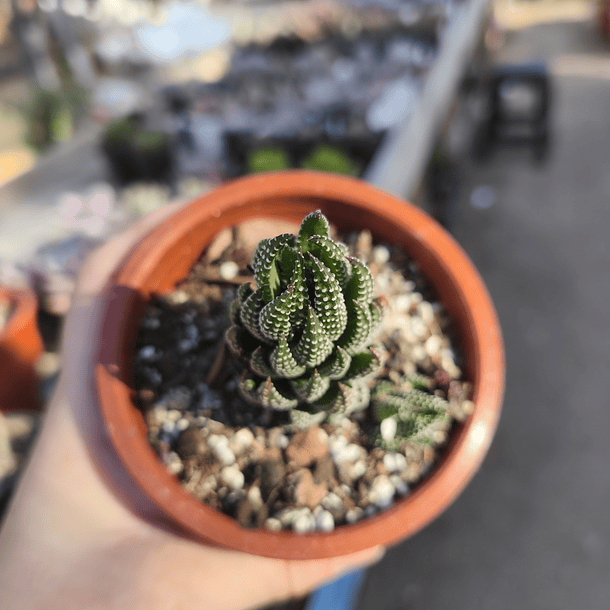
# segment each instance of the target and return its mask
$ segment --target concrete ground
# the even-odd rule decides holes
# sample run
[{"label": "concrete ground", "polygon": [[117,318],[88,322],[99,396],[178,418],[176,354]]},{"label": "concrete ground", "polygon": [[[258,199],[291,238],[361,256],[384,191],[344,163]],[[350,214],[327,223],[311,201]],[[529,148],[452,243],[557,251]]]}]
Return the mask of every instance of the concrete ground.
[{"label": "concrete ground", "polygon": [[[610,49],[602,44],[592,23],[574,22],[542,25],[510,33],[499,59],[510,63],[545,59],[553,73],[552,148],[548,164],[537,168],[528,149],[501,150],[489,164],[478,166],[464,160],[463,191],[452,231],[481,272],[496,305],[503,328],[507,359],[507,388],[500,428],[481,470],[456,503],[424,531],[389,551],[381,563],[370,570],[357,610],[432,610],[607,609],[610,590],[610,444],[608,434],[610,427],[610,325],[607,320],[610,295]],[[494,206],[476,210],[469,202],[474,187],[490,186],[496,195]]]}]

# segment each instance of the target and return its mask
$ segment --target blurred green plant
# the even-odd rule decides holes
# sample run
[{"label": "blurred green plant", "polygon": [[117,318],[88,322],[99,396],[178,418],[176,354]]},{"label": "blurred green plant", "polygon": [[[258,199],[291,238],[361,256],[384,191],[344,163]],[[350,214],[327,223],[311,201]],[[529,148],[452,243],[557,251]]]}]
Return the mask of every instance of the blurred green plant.
[{"label": "blurred green plant", "polygon": [[335,173],[353,176],[358,176],[360,173],[360,167],[343,151],[338,147],[326,144],[321,144],[315,148],[305,157],[301,163],[301,167],[305,169]]}]

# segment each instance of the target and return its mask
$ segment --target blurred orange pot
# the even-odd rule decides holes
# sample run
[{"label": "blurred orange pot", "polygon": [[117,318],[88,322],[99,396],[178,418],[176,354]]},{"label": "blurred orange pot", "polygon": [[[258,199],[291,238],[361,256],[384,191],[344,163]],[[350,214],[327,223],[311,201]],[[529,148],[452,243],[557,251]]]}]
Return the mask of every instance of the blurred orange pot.
[{"label": "blurred orange pot", "polygon": [[[193,201],[144,237],[116,269],[109,286],[112,293],[103,323],[103,342],[96,369],[96,380],[99,403],[111,442],[135,483],[177,528],[205,543],[264,556],[288,559],[312,559],[342,555],[381,544],[389,546],[419,531],[452,503],[477,471],[489,447],[499,419],[504,382],[504,356],[500,327],[490,298],[474,266],[454,240],[429,216],[407,203],[355,179],[303,171],[290,171],[264,174],[239,179]],[[300,534],[243,529],[235,520],[208,507],[186,492],[175,477],[167,472],[148,443],[144,418],[134,403],[132,362],[140,316],[151,295],[167,292],[185,278],[195,261],[220,231],[255,218],[287,220],[298,224],[307,213],[319,208],[342,232],[369,228],[375,238],[402,246],[419,264],[449,314],[465,356],[467,378],[474,383],[474,414],[454,432],[435,470],[414,492],[377,516],[325,533]]]},{"label": "blurred orange pot", "polygon": [[36,410],[40,408],[40,403],[34,366],[44,348],[37,324],[37,300],[30,290],[16,290],[0,287],[0,299],[8,299],[11,311],[5,327],[0,332],[0,411],[17,410]]}]

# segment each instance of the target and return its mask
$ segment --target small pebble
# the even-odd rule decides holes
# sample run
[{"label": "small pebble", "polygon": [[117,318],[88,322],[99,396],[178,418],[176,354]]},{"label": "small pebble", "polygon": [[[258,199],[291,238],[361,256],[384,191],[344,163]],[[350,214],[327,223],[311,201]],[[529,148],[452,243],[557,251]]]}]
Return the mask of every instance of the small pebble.
[{"label": "small pebble", "polygon": [[236,460],[235,455],[228,446],[220,445],[215,447],[213,451],[220,461],[225,465],[230,466],[235,463]]},{"label": "small pebble", "polygon": [[434,322],[435,316],[434,308],[432,306],[429,302],[424,300],[419,303],[417,307],[417,312],[420,317],[424,323],[428,326]]},{"label": "small pebble", "polygon": [[273,532],[278,532],[282,530],[282,523],[279,519],[271,517],[271,518],[266,519],[264,524],[265,528]]},{"label": "small pebble", "polygon": [[427,324],[425,324],[421,317],[417,316],[411,316],[410,328],[413,334],[420,339],[423,339],[429,333],[429,329]]},{"label": "small pebble", "polygon": [[407,495],[409,491],[409,487],[407,483],[398,475],[395,474],[390,476],[390,480],[394,487],[398,495],[403,496]]},{"label": "small pebble", "polygon": [[258,509],[262,507],[264,503],[262,497],[260,487],[253,485],[248,491],[247,497],[252,506]]},{"label": "small pebble", "polygon": [[366,450],[362,446],[352,443],[342,448],[333,455],[335,463],[339,464],[347,462],[351,463],[363,458],[366,457]]},{"label": "small pebble", "polygon": [[289,438],[284,434],[278,434],[276,438],[276,444],[280,449],[284,449],[288,446],[289,442]]},{"label": "small pebble", "polygon": [[369,492],[367,498],[370,502],[380,508],[385,508],[391,505],[395,493],[395,489],[390,480],[386,475],[378,475],[373,481]]},{"label": "small pebble", "polygon": [[189,299],[188,295],[185,291],[181,290],[177,290],[171,293],[170,293],[165,297],[170,303],[175,304],[182,304],[186,303]]},{"label": "small pebble", "polygon": [[171,434],[175,431],[176,427],[176,425],[175,421],[168,419],[167,419],[162,423],[161,427],[162,431],[166,433],[167,434]]},{"label": "small pebble", "polygon": [[379,265],[383,265],[387,263],[390,257],[390,253],[389,249],[385,246],[381,245],[378,245],[373,248],[372,255],[372,260]]},{"label": "small pebble", "polygon": [[220,274],[223,279],[228,280],[232,280],[238,275],[239,269],[238,265],[233,261],[225,261],[220,266]]},{"label": "small pebble", "polygon": [[190,425],[189,420],[183,417],[176,422],[175,426],[177,431],[182,431],[186,430],[189,426]]},{"label": "small pebble", "polygon": [[428,356],[433,357],[437,356],[440,352],[442,347],[442,340],[440,336],[436,335],[431,335],[425,342],[424,348]]},{"label": "small pebble", "polygon": [[342,435],[331,435],[329,438],[329,448],[332,454],[336,454],[337,453],[347,446],[348,442],[347,438]]},{"label": "small pebble", "polygon": [[350,476],[352,480],[356,480],[360,478],[365,474],[367,469],[366,464],[364,460],[359,460],[352,465],[349,472]]},{"label": "small pebble", "polygon": [[306,507],[301,507],[303,508],[288,509],[284,511],[277,515],[279,519],[284,527],[290,527],[295,520],[300,517],[310,515],[311,511]]},{"label": "small pebble", "polygon": [[142,323],[142,327],[149,330],[154,330],[159,328],[161,324],[161,323],[158,317],[149,317],[144,319]]},{"label": "small pebble", "polygon": [[343,505],[342,499],[334,493],[330,491],[323,499],[321,503],[322,507],[330,511],[335,511],[341,509]]},{"label": "small pebble", "polygon": [[234,490],[240,489],[243,487],[245,479],[243,473],[235,466],[226,466],[221,470],[220,477],[221,482],[229,487]]},{"label": "small pebble", "polygon": [[383,420],[380,425],[380,430],[382,438],[384,441],[388,442],[392,441],[395,437],[397,430],[397,420],[393,417],[388,417]]},{"label": "small pebble", "polygon": [[397,296],[394,301],[394,307],[395,311],[400,312],[408,312],[411,304],[410,294],[403,294]]},{"label": "small pebble", "polygon": [[377,513],[377,509],[375,505],[368,505],[364,510],[364,517],[369,518],[373,516]]},{"label": "small pebble", "polygon": [[360,520],[363,516],[364,512],[361,507],[357,507],[348,510],[345,517],[347,522],[350,524],[353,524]]},{"label": "small pebble", "polygon": [[165,464],[170,473],[176,475],[181,473],[183,469],[183,464],[179,456],[174,452],[169,452],[165,458]]},{"label": "small pebble", "polygon": [[292,528],[295,533],[300,534],[306,533],[314,531],[316,524],[314,517],[310,514],[302,514],[297,516],[292,523]]},{"label": "small pebble", "polygon": [[389,452],[385,454],[383,460],[383,464],[386,469],[390,472],[401,472],[406,468],[407,464],[406,458],[403,454],[395,452]]},{"label": "small pebble", "polygon": [[251,446],[254,441],[254,435],[250,429],[246,428],[241,428],[235,433],[230,442],[229,446],[232,451],[237,455],[241,454],[244,450]]},{"label": "small pebble", "polygon": [[333,515],[329,511],[323,510],[317,514],[315,518],[316,524],[317,529],[325,532],[329,532],[333,530],[335,525]]}]

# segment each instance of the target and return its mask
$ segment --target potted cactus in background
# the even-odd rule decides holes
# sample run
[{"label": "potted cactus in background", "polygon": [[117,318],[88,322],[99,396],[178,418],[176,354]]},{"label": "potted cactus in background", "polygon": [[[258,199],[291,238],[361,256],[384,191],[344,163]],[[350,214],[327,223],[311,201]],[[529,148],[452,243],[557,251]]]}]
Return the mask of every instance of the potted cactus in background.
[{"label": "potted cactus in background", "polygon": [[43,343],[39,332],[37,320],[37,300],[30,290],[8,288],[0,286],[0,411],[19,410],[36,410],[40,408],[40,399],[34,366],[43,351]]},{"label": "potted cactus in background", "polygon": [[[133,479],[171,522],[205,542],[272,557],[315,558],[339,555],[381,544],[391,544],[417,531],[447,507],[475,472],[487,448],[498,419],[503,377],[502,349],[496,315],[477,274],[455,242],[423,213],[355,179],[293,170],[237,180],[192,203],[144,238],[112,276],[96,376],[101,409],[112,444]],[[404,322],[396,312],[397,301],[413,318],[410,332],[419,333],[415,310],[438,326],[435,310],[396,269],[380,270],[392,262],[390,250],[410,255],[445,308],[465,356],[468,383],[453,385],[456,376],[407,366],[395,329]],[[240,270],[220,281],[237,286],[231,303],[224,288],[204,289],[217,297],[188,300],[202,270],[198,267],[223,231],[255,219],[278,219],[301,224],[295,234],[286,232],[260,241],[248,267],[236,244],[227,246],[236,258],[226,261]],[[368,267],[358,256],[359,239],[342,243],[342,237],[357,235],[366,227],[377,241],[394,245]],[[431,471],[418,470],[412,492],[397,473],[404,469],[406,445],[423,447]],[[455,401],[471,404],[471,416],[451,430],[451,439],[441,454],[431,448],[446,441]],[[202,367],[208,352],[218,351],[214,337],[229,347],[236,360],[214,357],[214,375]],[[374,278],[381,278],[394,303],[375,297]],[[159,346],[175,340],[175,349],[163,352]],[[438,353],[441,337],[428,342]],[[252,272],[252,282],[238,282],[247,272]],[[148,386],[134,385],[134,374]]]}]

